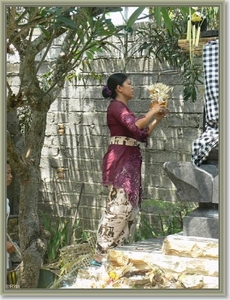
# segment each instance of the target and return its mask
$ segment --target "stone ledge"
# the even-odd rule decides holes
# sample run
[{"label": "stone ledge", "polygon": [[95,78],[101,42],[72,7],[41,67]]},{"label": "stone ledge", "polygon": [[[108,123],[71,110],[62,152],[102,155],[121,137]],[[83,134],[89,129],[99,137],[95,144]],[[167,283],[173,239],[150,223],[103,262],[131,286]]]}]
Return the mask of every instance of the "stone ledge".
[{"label": "stone ledge", "polygon": [[174,255],[184,257],[191,257],[195,258],[196,257],[203,258],[218,259],[219,255],[218,239],[206,238],[198,237],[182,236],[178,234],[179,235],[170,235],[165,238],[163,242],[162,248],[162,252],[166,255]]},{"label": "stone ledge", "polygon": [[131,251],[120,249],[110,250],[108,255],[108,259],[110,264],[110,268],[114,268],[121,267],[130,263],[132,264],[134,269],[142,270],[155,269],[157,268],[164,271],[164,273],[172,273],[177,277],[182,274],[192,274],[208,276],[218,277],[219,273],[219,267],[218,260],[216,259],[184,257],[185,256],[166,255],[159,253],[154,252],[152,253],[147,253],[144,251]]}]

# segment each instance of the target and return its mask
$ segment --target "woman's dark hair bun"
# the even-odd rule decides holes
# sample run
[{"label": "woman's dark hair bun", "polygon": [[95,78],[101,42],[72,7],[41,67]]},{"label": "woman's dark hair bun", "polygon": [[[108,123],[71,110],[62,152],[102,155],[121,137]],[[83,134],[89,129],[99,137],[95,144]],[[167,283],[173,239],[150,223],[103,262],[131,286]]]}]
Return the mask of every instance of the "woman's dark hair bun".
[{"label": "woman's dark hair bun", "polygon": [[110,98],[115,99],[117,95],[116,93],[116,89],[118,85],[121,85],[121,87],[126,79],[127,81],[128,76],[126,74],[122,73],[115,73],[111,75],[110,75],[107,81],[107,85],[103,87],[102,92],[102,96],[105,98]]},{"label": "woman's dark hair bun", "polygon": [[102,90],[102,96],[105,98],[111,98],[111,97],[113,93],[108,87],[109,86],[104,86]]}]

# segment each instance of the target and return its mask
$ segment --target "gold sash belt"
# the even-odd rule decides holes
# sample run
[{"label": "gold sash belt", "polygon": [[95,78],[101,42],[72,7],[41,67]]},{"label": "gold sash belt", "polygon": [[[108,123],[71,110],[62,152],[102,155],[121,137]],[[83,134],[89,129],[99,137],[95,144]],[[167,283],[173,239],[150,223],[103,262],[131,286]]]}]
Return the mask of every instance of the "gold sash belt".
[{"label": "gold sash belt", "polygon": [[110,138],[110,144],[120,145],[131,146],[140,146],[140,143],[136,140],[132,138],[123,136],[114,136]]}]

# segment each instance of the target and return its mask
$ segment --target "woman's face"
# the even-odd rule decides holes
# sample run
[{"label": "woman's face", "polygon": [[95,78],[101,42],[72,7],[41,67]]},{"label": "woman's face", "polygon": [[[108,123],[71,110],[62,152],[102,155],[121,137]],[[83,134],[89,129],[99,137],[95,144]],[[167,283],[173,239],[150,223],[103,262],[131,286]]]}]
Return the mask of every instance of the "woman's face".
[{"label": "woman's face", "polygon": [[9,186],[10,185],[13,177],[11,173],[11,168],[9,164],[7,164],[7,170],[6,168],[7,174],[6,173],[7,178],[6,176],[7,186]]},{"label": "woman's face", "polygon": [[124,81],[122,86],[118,86],[118,90],[125,98],[130,99],[133,97],[134,93],[134,89],[129,78]]}]

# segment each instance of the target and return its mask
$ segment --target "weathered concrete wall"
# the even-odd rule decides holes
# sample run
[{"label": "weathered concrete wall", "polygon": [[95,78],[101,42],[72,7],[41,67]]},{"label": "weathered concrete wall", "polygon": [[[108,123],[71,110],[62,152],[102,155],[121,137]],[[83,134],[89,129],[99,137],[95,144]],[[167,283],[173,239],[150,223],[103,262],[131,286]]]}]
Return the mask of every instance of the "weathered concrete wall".
[{"label": "weathered concrete wall", "polygon": [[[84,227],[95,228],[107,199],[107,189],[101,186],[101,164],[103,156],[107,149],[109,133],[106,124],[106,109],[109,102],[101,97],[101,86],[91,84],[86,90],[79,85],[73,88],[69,86],[51,107],[47,117],[47,126],[46,137],[42,155],[41,167],[43,183],[41,207],[46,210],[50,209],[52,214],[68,215],[73,216],[78,202],[81,183],[85,184],[78,215],[84,222]],[[148,148],[142,147],[143,161],[143,182],[144,198],[152,198],[172,201],[176,199],[175,188],[162,168],[164,161],[190,161],[191,153],[191,143],[199,134],[202,128],[202,99],[195,103],[183,102],[182,93],[183,88],[179,82],[178,75],[162,75],[159,81],[175,86],[173,97],[169,102],[170,113],[159,125],[149,140]],[[130,107],[138,116],[148,111],[149,101],[144,85],[155,81],[152,73],[135,74],[129,70],[135,89],[135,96],[130,102]],[[64,179],[58,179],[57,168],[64,168]],[[61,135],[58,134],[59,123],[65,126],[65,133]],[[105,84],[107,76],[105,76]]]},{"label": "weathered concrete wall", "polygon": [[[95,229],[105,205],[108,191],[101,184],[101,165],[103,156],[107,149],[109,133],[106,123],[106,111],[109,101],[104,99],[101,95],[101,90],[110,74],[122,70],[122,58],[119,52],[114,51],[105,57],[102,53],[97,61],[91,65],[94,71],[102,75],[102,83],[89,79],[85,89],[82,81],[72,82],[67,82],[64,89],[57,99],[51,106],[47,116],[47,126],[44,146],[42,151],[41,168],[42,185],[40,191],[39,209],[50,215],[71,217],[75,214],[79,199],[80,189],[84,182],[84,187],[80,205],[77,215],[84,229]],[[130,101],[129,106],[137,115],[141,115],[148,111],[150,102],[147,89],[143,86],[159,81],[174,87],[169,104],[170,112],[155,130],[150,138],[148,148],[142,147],[143,161],[142,173],[144,198],[147,199],[151,198],[172,201],[176,200],[175,188],[163,169],[163,162],[168,161],[190,161],[192,141],[201,133],[203,120],[203,89],[201,85],[197,103],[183,101],[183,88],[179,73],[168,70],[167,65],[162,65],[154,59],[144,59],[137,55],[132,58],[127,67],[127,71],[135,88],[134,98]],[[58,130],[60,125],[64,126],[64,133],[60,134]],[[17,68],[17,64],[8,64],[8,69]],[[63,179],[58,178],[61,167],[64,175]],[[12,78],[12,85],[17,85],[17,78]],[[54,44],[54,56],[57,48]],[[83,71],[87,74],[87,68]]]}]

